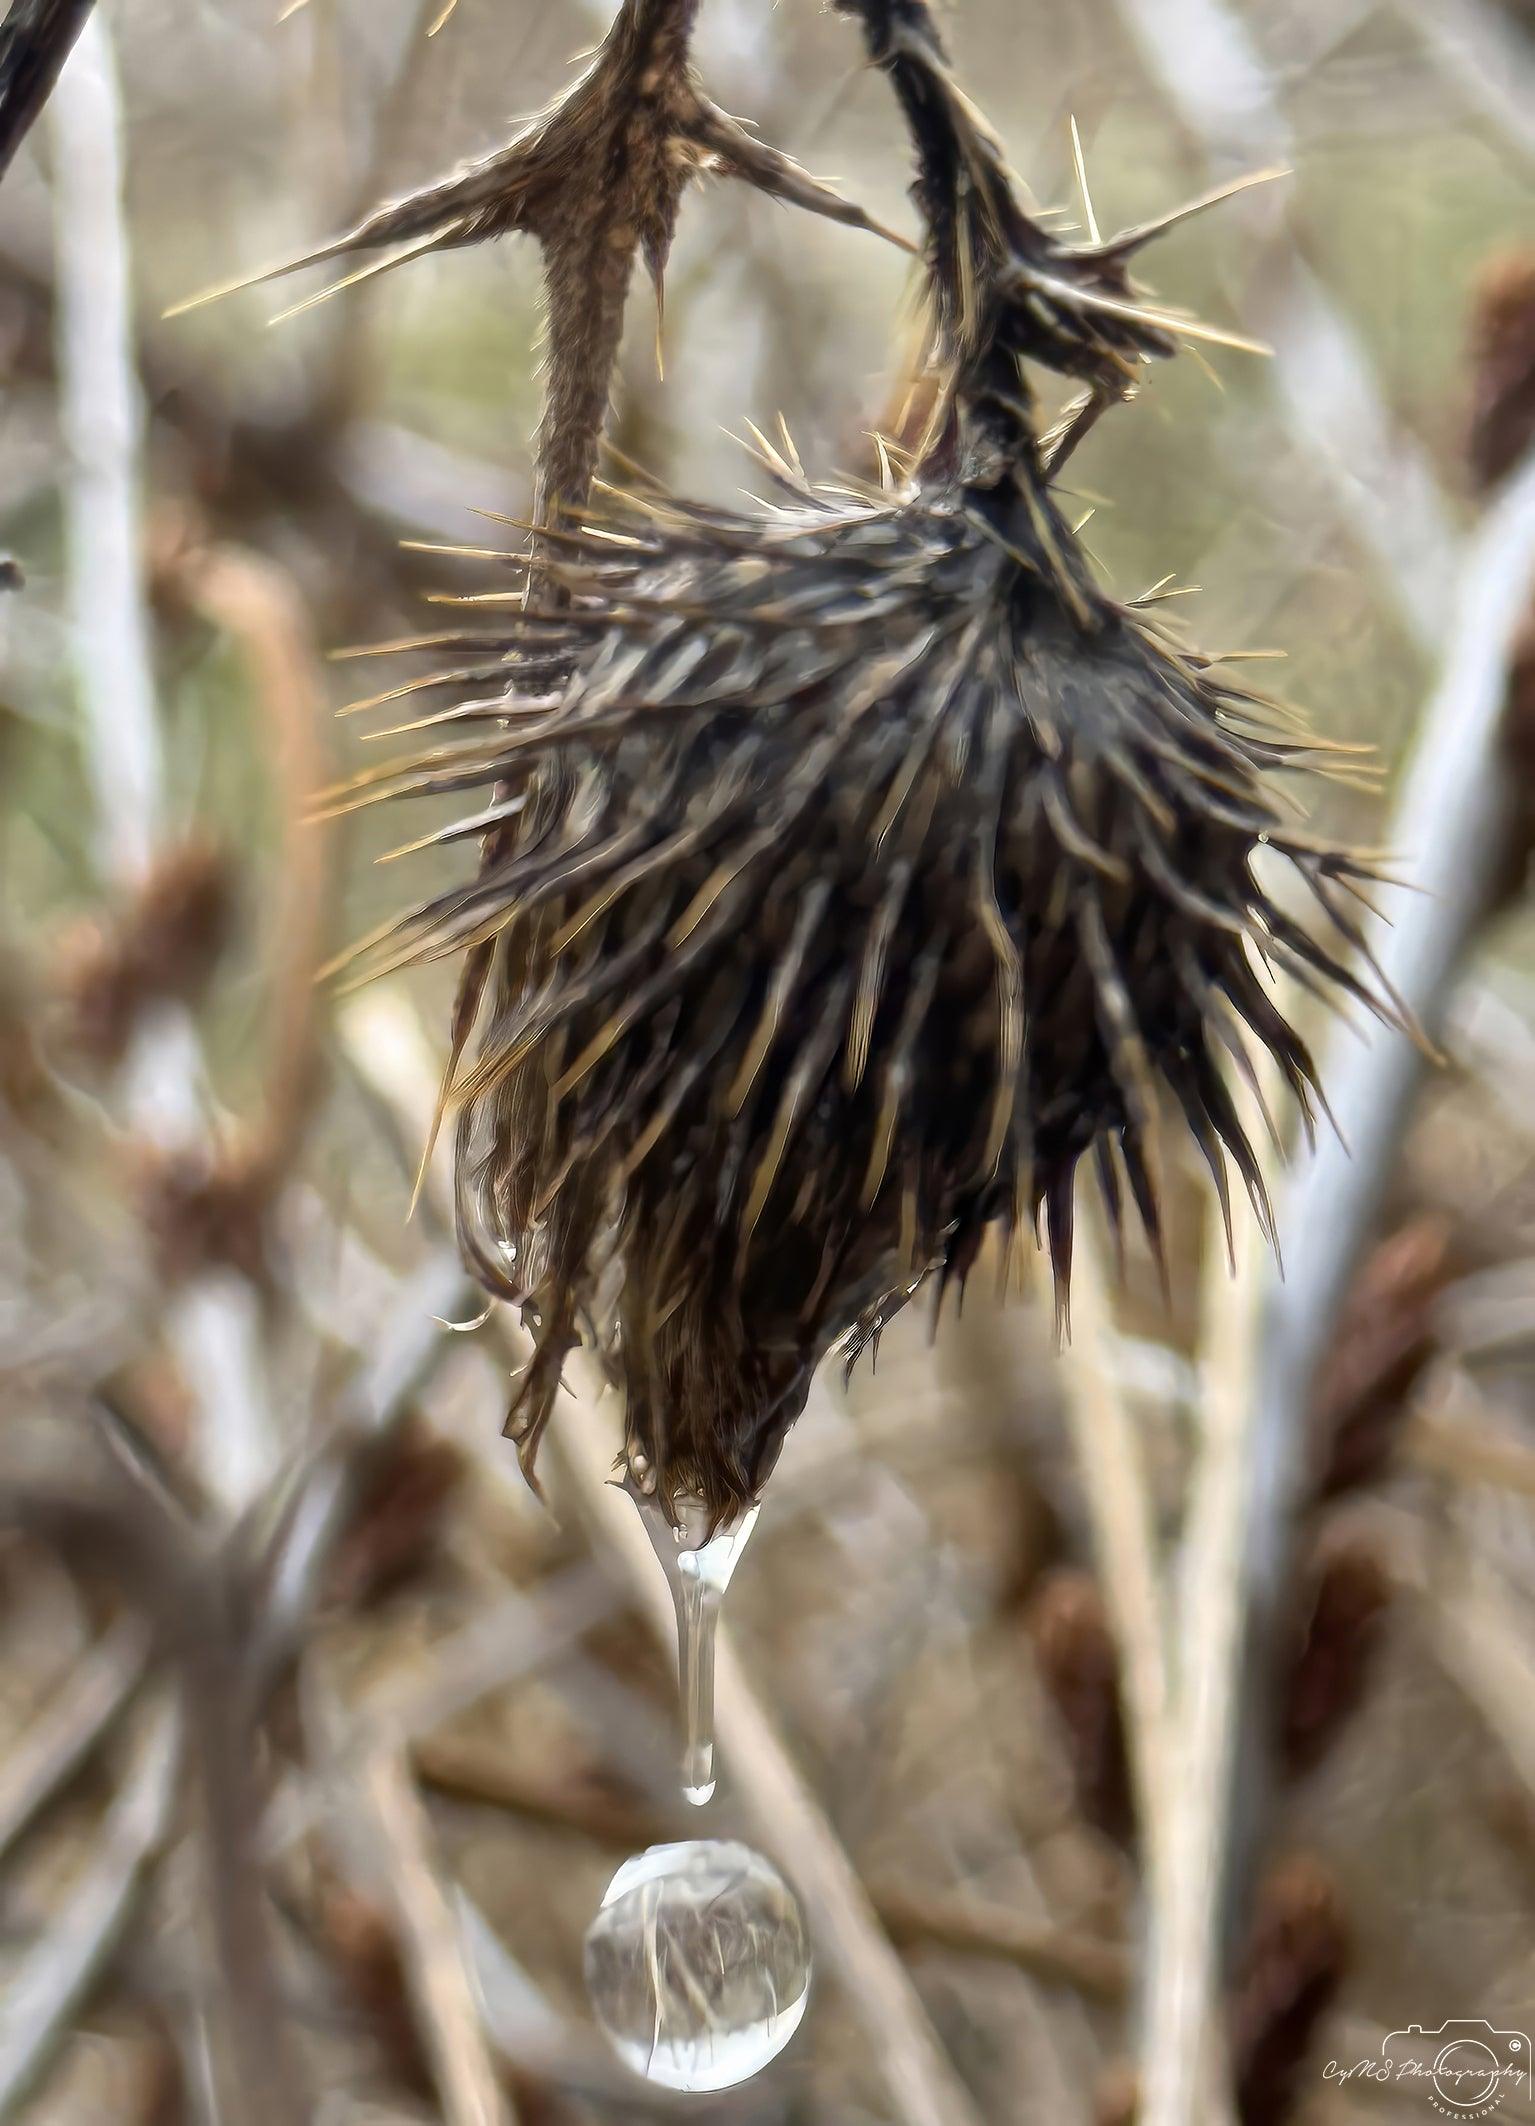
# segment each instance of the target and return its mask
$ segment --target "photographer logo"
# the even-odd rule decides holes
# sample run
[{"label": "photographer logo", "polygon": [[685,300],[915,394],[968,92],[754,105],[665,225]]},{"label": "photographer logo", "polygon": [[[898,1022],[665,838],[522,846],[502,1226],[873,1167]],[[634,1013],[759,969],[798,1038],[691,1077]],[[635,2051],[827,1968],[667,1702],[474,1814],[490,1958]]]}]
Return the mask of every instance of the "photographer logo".
[{"label": "photographer logo", "polygon": [[1484,2019],[1448,2020],[1432,2030],[1414,2024],[1390,2033],[1383,2041],[1379,2059],[1362,2059],[1350,2065],[1331,2060],[1324,2071],[1328,2081],[1368,2081],[1417,2086],[1439,2114],[1454,2121],[1489,2118],[1510,2097],[1535,2095],[1530,2037],[1524,2032],[1496,2029]]}]

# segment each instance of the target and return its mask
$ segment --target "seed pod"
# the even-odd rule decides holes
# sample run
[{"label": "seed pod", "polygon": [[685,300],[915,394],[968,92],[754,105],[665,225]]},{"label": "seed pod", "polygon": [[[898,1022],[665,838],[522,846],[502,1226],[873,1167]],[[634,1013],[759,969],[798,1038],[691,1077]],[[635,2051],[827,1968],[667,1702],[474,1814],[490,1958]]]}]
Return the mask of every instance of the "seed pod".
[{"label": "seed pod", "polygon": [[[997,144],[954,85],[925,6],[847,3],[894,84],[916,140],[940,384],[932,435],[913,466],[876,489],[814,487],[785,438],[761,448],[783,506],[747,516],[643,492],[542,531],[529,567],[538,596],[492,595],[504,622],[447,639],[464,654],[423,754],[373,772],[342,803],[415,792],[483,792],[484,809],[436,840],[492,832],[483,870],[370,944],[369,966],[467,953],[446,1096],[457,1108],[461,1243],[478,1277],[526,1310],[538,1342],[510,1421],[528,1463],[553,1406],[564,1355],[588,1324],[626,1392],[631,1456],[666,1497],[697,1492],[721,1518],[755,1497],[830,1345],[855,1355],[924,1280],[962,1282],[991,1229],[1006,1241],[1044,1216],[1064,1311],[1078,1163],[1089,1156],[1113,1218],[1127,1194],[1158,1238],[1149,1130],[1161,1091],[1171,1092],[1225,1196],[1228,1152],[1267,1220],[1260,1170],[1224,1083],[1222,1051],[1248,1066],[1243,1029],[1270,1051],[1309,1121],[1313,1062],[1267,990],[1257,962],[1374,1001],[1339,955],[1362,942],[1349,905],[1366,869],[1295,826],[1269,778],[1315,753],[1281,713],[1176,643],[1149,602],[1124,606],[1102,590],[1050,484],[1065,446],[1195,325],[1137,299],[1128,264],[1151,231],[1069,247],[1021,209]],[[1026,367],[1036,361],[1084,381],[1090,396],[1053,454],[1039,439]],[[1321,911],[1330,939],[1297,923],[1259,863],[1288,864]]]}]

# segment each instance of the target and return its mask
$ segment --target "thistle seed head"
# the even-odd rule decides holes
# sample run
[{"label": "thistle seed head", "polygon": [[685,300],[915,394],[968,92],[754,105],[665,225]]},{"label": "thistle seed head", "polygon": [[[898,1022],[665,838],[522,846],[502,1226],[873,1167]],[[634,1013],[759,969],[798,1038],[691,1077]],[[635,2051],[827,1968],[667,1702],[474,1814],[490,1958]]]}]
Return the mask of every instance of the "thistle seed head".
[{"label": "thistle seed head", "polygon": [[[888,498],[813,493],[767,522],[652,498],[567,533],[554,571],[569,601],[559,617],[514,613],[495,650],[537,667],[551,637],[579,648],[575,678],[546,696],[453,701],[425,754],[372,783],[368,794],[477,789],[514,834],[484,873],[408,918],[381,949],[387,959],[468,951],[471,975],[456,1046],[478,1027],[475,1057],[456,1074],[462,1241],[482,1281],[533,1311],[541,1337],[521,1394],[531,1452],[582,1320],[594,1323],[627,1394],[632,1439],[672,1486],[701,1490],[722,1511],[754,1497],[824,1351],[844,1336],[854,1353],[929,1275],[962,1280],[992,1224],[1009,1233],[1043,1215],[1064,1292],[1077,1165],[1090,1153],[1113,1216],[1125,1190],[1158,1233],[1148,1140],[1158,1083],[1171,1090],[1223,1190],[1225,1148],[1262,1206],[1260,1170],[1228,1094],[1219,1058],[1249,1033],[1270,1050],[1308,1116],[1313,1063],[1266,987],[1258,961],[1367,997],[1340,954],[1361,941],[1349,910],[1360,867],[1295,827],[1267,782],[1309,750],[1264,707],[1095,586],[1053,498],[1030,479],[981,488],[945,475]],[[1263,849],[1291,865],[1326,921],[1320,937],[1288,915],[1258,870]]]},{"label": "thistle seed head", "polygon": [[[489,1289],[522,1305],[537,1340],[514,1413],[525,1466],[554,1405],[564,1356],[586,1328],[625,1390],[630,1443],[668,1498],[700,1493],[718,1518],[755,1498],[830,1346],[856,1354],[924,1280],[961,1284],[992,1228],[1006,1240],[1043,1220],[1064,1306],[1078,1166],[1089,1160],[1113,1220],[1128,1198],[1157,1241],[1152,1116],[1170,1093],[1224,1194],[1228,1155],[1267,1219],[1260,1168],[1229,1094],[1221,1059],[1267,1048],[1309,1120],[1313,1060],[1271,996],[1264,967],[1375,1002],[1345,956],[1363,944],[1353,912],[1366,867],[1298,828],[1271,781],[1315,752],[1283,714],[1177,643],[1151,606],[1119,604],[1101,589],[1051,487],[1023,365],[1045,360],[1111,399],[1184,323],[1140,305],[1124,273],[1133,243],[1063,247],[1019,206],[994,141],[953,87],[925,9],[848,3],[896,85],[917,141],[942,373],[942,413],[922,460],[882,490],[812,486],[787,443],[763,447],[781,505],[747,516],[643,492],[568,516],[545,530],[501,624],[465,635],[421,754],[377,771],[345,801],[450,789],[483,799],[457,833],[489,833],[483,867],[372,944],[371,965],[466,954],[446,1095],[458,1114],[459,1228],[467,1259]],[[1305,927],[1277,896],[1272,865],[1289,866],[1319,916]]]}]

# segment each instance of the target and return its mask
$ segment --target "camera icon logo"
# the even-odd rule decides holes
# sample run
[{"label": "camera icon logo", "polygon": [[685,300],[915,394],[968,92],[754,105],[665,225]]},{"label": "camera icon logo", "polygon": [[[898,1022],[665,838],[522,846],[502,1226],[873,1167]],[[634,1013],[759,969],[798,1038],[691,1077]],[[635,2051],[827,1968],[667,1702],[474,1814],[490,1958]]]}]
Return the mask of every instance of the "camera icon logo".
[{"label": "camera icon logo", "polygon": [[1488,2117],[1510,2096],[1535,2094],[1530,2037],[1524,2032],[1497,2030],[1483,2019],[1448,2020],[1433,2030],[1413,2024],[1386,2036],[1381,2050],[1398,2072],[1423,2076],[1433,2106],[1450,2119],[1470,2120]]}]

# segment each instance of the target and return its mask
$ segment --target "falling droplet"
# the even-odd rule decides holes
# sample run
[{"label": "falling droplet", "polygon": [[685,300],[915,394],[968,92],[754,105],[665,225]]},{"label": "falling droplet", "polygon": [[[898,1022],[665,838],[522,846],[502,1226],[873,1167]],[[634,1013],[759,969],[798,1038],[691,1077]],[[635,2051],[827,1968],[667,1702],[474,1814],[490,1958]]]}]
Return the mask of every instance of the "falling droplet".
[{"label": "falling droplet", "polygon": [[657,1493],[646,1491],[632,1472],[626,1487],[636,1504],[671,1591],[677,1618],[679,1679],[685,1730],[682,1783],[685,1799],[702,1807],[714,1794],[714,1679],[717,1627],[724,1594],[761,1509],[757,1505],[710,1535],[706,1505],[699,1499],[672,1499],[670,1514]]},{"label": "falling droplet", "polygon": [[721,1841],[691,1841],[653,1847],[626,1862],[615,1874],[585,1939],[584,1972],[595,2015],[620,2058],[648,2081],[677,2091],[708,2092],[735,2086],[761,2071],[784,2049],[804,2017],[812,1969],[802,1914],[793,1893],[770,1863],[744,1844]]}]

